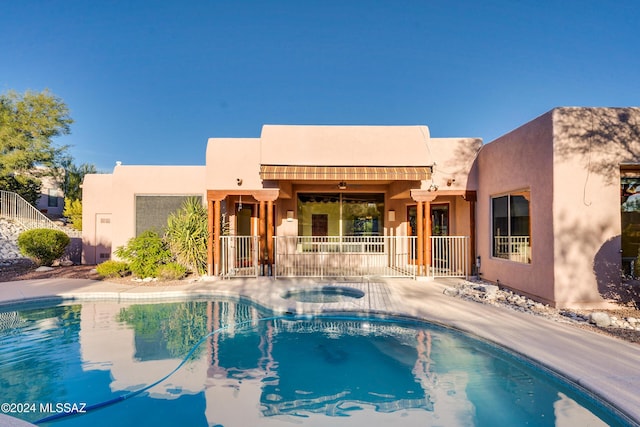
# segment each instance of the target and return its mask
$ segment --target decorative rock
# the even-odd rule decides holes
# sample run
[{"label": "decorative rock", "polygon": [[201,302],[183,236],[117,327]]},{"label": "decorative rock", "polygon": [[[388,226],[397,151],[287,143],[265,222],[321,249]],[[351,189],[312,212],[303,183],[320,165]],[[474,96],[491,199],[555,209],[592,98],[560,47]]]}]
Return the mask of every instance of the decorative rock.
[{"label": "decorative rock", "polygon": [[607,327],[611,326],[612,322],[612,321],[608,314],[603,312],[594,312],[590,314],[589,318],[589,322],[594,324],[599,327]]},{"label": "decorative rock", "polygon": [[54,268],[52,267],[44,266],[40,266],[34,271],[40,272],[44,272],[54,270]]},{"label": "decorative rock", "polygon": [[66,267],[72,266],[74,265],[73,261],[69,260],[62,260],[61,262],[60,260],[60,265]]},{"label": "decorative rock", "polygon": [[449,296],[456,296],[459,294],[459,290],[454,288],[452,288],[448,287],[444,289],[443,294]]}]

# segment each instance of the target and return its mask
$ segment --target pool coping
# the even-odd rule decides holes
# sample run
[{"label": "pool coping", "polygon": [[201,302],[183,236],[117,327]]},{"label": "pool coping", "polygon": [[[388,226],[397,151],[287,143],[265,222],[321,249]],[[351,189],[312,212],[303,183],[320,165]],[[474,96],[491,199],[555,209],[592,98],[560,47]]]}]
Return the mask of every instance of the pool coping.
[{"label": "pool coping", "polygon": [[426,282],[407,279],[380,279],[362,278],[361,280],[333,282],[337,285],[363,289],[368,293],[363,301],[348,301],[324,304],[298,302],[281,298],[284,293],[294,288],[332,284],[330,280],[251,278],[238,280],[208,280],[189,282],[176,286],[142,284],[135,282],[128,284],[82,279],[48,279],[0,282],[0,308],[31,303],[50,303],[88,300],[145,301],[223,296],[235,298],[247,298],[275,312],[319,313],[330,311],[388,314],[422,319],[451,327],[466,332],[515,352],[561,375],[589,391],[601,397],[640,426],[640,371],[640,346],[615,338],[549,319],[504,308],[481,304],[444,295],[443,291],[453,279]]}]

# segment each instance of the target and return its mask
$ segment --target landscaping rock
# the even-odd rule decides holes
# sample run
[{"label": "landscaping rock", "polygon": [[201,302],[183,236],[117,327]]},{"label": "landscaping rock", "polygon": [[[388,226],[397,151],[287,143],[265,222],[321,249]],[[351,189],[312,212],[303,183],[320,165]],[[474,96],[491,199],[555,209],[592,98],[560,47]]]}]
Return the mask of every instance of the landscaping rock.
[{"label": "landscaping rock", "polygon": [[590,314],[589,318],[589,322],[594,324],[599,327],[607,327],[611,326],[612,322],[612,320],[608,314],[603,312],[594,312]]}]

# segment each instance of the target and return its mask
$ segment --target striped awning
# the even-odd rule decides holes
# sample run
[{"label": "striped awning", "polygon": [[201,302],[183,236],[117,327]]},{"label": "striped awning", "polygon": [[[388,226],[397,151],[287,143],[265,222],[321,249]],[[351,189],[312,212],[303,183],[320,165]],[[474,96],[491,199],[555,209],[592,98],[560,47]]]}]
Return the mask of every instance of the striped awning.
[{"label": "striped awning", "polygon": [[260,176],[262,180],[319,180],[378,181],[397,180],[411,181],[426,180],[430,179],[432,170],[431,166],[312,166],[290,165],[261,165],[260,172]]}]

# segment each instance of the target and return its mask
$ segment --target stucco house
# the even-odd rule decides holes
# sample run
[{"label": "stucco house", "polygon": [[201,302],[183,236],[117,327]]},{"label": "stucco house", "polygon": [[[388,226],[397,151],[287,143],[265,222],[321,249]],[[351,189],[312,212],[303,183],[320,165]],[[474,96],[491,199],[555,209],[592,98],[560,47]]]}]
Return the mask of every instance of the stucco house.
[{"label": "stucco house", "polygon": [[265,125],[259,138],[210,138],[207,144],[205,166],[116,166],[112,174],[86,175],[83,185],[83,261],[92,265],[110,258],[113,250],[148,228],[161,229],[169,213],[176,210],[186,197],[199,196],[209,211],[208,274],[225,277],[255,276],[332,277],[367,276],[399,277],[480,276],[556,306],[597,306],[605,303],[609,286],[620,284],[623,261],[629,270],[640,244],[630,240],[635,223],[632,193],[640,176],[640,122],[640,108],[557,108],[484,146],[479,138],[431,138],[427,126],[305,126]]}]

